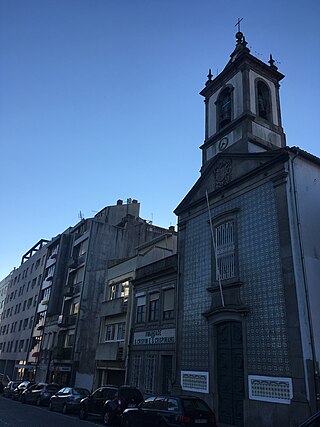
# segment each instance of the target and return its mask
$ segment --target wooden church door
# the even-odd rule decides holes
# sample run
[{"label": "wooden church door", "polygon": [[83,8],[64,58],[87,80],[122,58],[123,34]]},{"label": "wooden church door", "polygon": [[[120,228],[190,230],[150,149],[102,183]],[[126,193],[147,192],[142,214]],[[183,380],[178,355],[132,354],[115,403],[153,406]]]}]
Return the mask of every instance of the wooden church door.
[{"label": "wooden church door", "polygon": [[242,327],[240,322],[233,321],[221,323],[217,325],[217,374],[218,396],[218,405],[219,421],[228,424],[238,426],[243,426],[243,409],[244,387],[243,352]]}]

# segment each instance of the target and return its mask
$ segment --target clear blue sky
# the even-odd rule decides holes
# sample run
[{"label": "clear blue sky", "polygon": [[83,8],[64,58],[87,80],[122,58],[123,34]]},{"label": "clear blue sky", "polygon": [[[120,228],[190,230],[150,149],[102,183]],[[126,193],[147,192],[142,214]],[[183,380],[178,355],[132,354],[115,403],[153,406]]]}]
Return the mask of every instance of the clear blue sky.
[{"label": "clear blue sky", "polygon": [[319,28],[320,4],[319,0],[292,1],[270,0],[264,3],[253,0],[236,1],[198,0],[0,0],[0,79],[1,197],[0,280],[21,263],[21,256],[41,238],[51,238],[77,222],[80,209],[86,218],[118,199],[137,198],[141,203],[141,216],[161,226],[176,225],[174,209],[199,177],[201,162],[200,146],[204,138],[204,104],[199,92],[204,86],[209,67],[215,75],[224,68],[235,45],[235,23],[238,17],[244,18],[242,27],[252,54],[267,62],[270,52],[278,62],[279,71],[287,75],[281,85],[282,118],[288,145],[301,147],[319,157],[319,53],[320,45]]}]

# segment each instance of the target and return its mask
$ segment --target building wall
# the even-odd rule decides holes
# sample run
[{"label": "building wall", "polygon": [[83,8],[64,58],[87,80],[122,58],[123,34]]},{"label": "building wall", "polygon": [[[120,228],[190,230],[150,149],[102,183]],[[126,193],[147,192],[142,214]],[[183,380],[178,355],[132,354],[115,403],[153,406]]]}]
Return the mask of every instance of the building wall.
[{"label": "building wall", "polygon": [[[171,317],[166,320],[163,315],[164,309],[164,293],[170,289],[176,294],[177,278],[177,255],[173,255],[136,270],[136,278],[133,282],[134,291],[133,296],[132,330],[129,357],[129,372],[128,377],[131,384],[137,386],[144,395],[159,394],[167,394],[172,392],[173,384],[176,380],[176,343],[177,337],[176,322],[179,305],[175,295],[174,306]],[[149,313],[152,296],[156,294],[159,298],[159,317],[155,320],[150,320]],[[137,322],[137,296],[145,296],[145,320],[141,322]]]},{"label": "building wall", "polygon": [[[1,327],[0,342],[1,351],[0,358],[0,370],[7,376],[14,379],[34,376],[33,366],[29,362],[32,357],[29,353],[32,347],[32,334],[38,303],[38,299],[41,292],[41,287],[45,264],[47,247],[43,246],[36,251],[17,268],[12,273],[11,282],[8,287],[8,291],[1,318],[0,329]],[[21,367],[18,366],[20,361]]]},{"label": "building wall", "polygon": [[[276,209],[272,182],[264,185],[222,204],[211,212],[212,217],[235,208],[240,210],[237,216],[237,234],[239,265],[239,278],[244,284],[241,289],[241,296],[243,303],[250,304],[250,315],[246,318],[247,336],[247,351],[248,373],[260,372],[266,375],[286,375],[290,372],[287,350],[286,320],[284,310],[284,297],[281,276],[277,219]],[[204,210],[202,214],[187,222],[185,230],[185,250],[183,264],[184,300],[182,340],[182,359],[181,370],[193,366],[195,370],[207,370],[209,366],[208,351],[208,324],[202,314],[210,308],[211,303],[207,288],[212,285],[212,245],[208,220],[208,212]],[[193,342],[198,342],[196,347]]]},{"label": "building wall", "polygon": [[76,338],[74,358],[77,364],[75,382],[77,386],[84,386],[91,388],[93,383],[95,368],[95,353],[98,342],[100,321],[99,315],[101,302],[103,300],[104,288],[107,275],[107,266],[108,260],[121,259],[128,258],[135,255],[137,246],[163,233],[167,230],[154,227],[145,222],[132,217],[126,219],[122,227],[116,227],[104,222],[92,221],[90,232],[90,245],[88,251],[88,257],[86,263],[86,270],[80,302],[80,308],[76,330]]}]

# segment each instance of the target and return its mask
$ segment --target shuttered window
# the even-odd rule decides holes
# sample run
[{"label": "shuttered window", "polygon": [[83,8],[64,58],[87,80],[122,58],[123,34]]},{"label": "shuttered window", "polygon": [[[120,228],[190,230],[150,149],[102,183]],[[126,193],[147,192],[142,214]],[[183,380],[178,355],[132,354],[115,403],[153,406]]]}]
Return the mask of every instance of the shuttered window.
[{"label": "shuttered window", "polygon": [[174,289],[168,289],[164,291],[163,298],[163,319],[172,319],[174,316]]},{"label": "shuttered window", "polygon": [[216,280],[219,280],[219,273],[220,275],[220,280],[231,279],[229,278],[235,277],[235,255],[234,232],[234,221],[228,221],[216,227],[215,232],[216,253],[217,259]]}]

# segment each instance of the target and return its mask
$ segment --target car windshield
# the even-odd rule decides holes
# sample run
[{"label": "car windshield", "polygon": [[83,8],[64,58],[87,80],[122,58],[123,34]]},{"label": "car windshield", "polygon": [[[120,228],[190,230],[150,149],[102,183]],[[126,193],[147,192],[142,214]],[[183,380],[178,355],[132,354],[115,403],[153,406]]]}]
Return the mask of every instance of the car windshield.
[{"label": "car windshield", "polygon": [[201,410],[199,411],[211,412],[209,407],[208,406],[203,400],[191,398],[183,398],[182,400],[182,404],[184,409],[186,412],[190,411]]},{"label": "car windshield", "polygon": [[80,388],[74,388],[74,392],[77,394],[81,395],[82,396],[87,396],[91,393],[86,389]]}]

